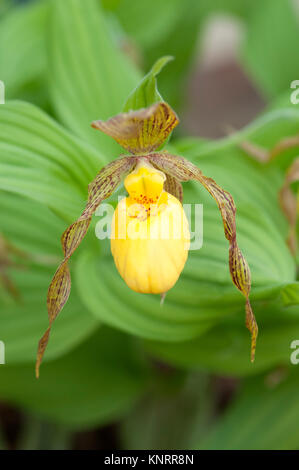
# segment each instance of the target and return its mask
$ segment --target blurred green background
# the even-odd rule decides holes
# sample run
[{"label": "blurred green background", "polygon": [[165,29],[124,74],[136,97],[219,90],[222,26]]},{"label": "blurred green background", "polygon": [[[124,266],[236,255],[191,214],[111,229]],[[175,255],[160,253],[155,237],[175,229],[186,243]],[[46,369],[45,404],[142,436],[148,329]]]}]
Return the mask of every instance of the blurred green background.
[{"label": "blurred green background", "polygon": [[[26,1],[0,0],[0,78],[5,86],[5,103],[0,107],[0,339],[5,345],[5,364],[0,365],[0,449],[299,449],[299,364],[291,364],[291,343],[299,338],[299,302],[298,255],[291,253],[286,243],[289,227],[278,201],[287,171],[298,154],[298,145],[286,149],[269,163],[260,163],[241,146],[245,141],[269,150],[283,139],[299,134],[299,105],[290,101],[292,81],[299,80],[299,1],[286,0],[184,0],[44,0]],[[46,292],[61,256],[60,237],[67,225],[76,219],[85,205],[88,184],[103,165],[123,152],[113,141],[90,128],[91,120],[104,119],[121,112],[126,99],[160,56],[174,56],[157,77],[159,93],[179,114],[181,123],[169,144],[173,152],[187,157],[232,194],[237,204],[237,230],[239,244],[252,269],[252,304],[260,328],[255,364],[249,361],[250,338],[244,324],[244,299],[231,283],[227,259],[228,244],[224,237],[221,219],[213,199],[195,183],[184,184],[184,201],[204,204],[204,242],[200,251],[192,251],[178,284],[168,293],[162,308],[156,296],[136,294],[128,289],[116,271],[107,241],[99,243],[92,228],[70,263],[72,282],[71,298],[56,321],[38,382],[34,376],[34,364],[38,341],[47,326]]]}]

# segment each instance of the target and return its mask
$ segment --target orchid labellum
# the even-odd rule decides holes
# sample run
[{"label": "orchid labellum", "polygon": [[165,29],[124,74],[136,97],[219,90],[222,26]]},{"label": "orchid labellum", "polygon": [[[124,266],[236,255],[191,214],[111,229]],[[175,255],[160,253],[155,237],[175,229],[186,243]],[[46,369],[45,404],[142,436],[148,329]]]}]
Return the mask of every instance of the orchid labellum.
[{"label": "orchid labellum", "polygon": [[[202,184],[216,201],[222,216],[225,236],[229,243],[229,267],[232,281],[246,298],[246,325],[251,333],[251,360],[254,360],[258,328],[249,300],[251,280],[249,267],[237,244],[235,215],[236,209],[232,196],[220,187],[214,180],[203,175],[197,167],[183,157],[172,155],[159,149],[179,122],[175,113],[166,102],[158,102],[147,108],[120,114],[106,121],[93,121],[92,127],[101,131],[115,139],[130,154],[110,163],[102,169],[88,188],[88,202],[81,216],[63,232],[61,241],[64,254],[64,258],[58,268],[49,287],[47,301],[49,321],[49,326],[39,343],[36,371],[38,377],[40,364],[48,342],[52,324],[68,299],[70,293],[71,283],[68,261],[85,236],[95,211],[104,199],[108,198],[123,180],[129,196],[120,201],[113,217],[112,227],[111,248],[117,269],[128,286],[135,291],[145,293],[165,294],[177,281],[187,259],[189,243],[189,232],[188,223],[182,207],[182,182],[195,180]],[[165,237],[165,226],[168,232]]]}]

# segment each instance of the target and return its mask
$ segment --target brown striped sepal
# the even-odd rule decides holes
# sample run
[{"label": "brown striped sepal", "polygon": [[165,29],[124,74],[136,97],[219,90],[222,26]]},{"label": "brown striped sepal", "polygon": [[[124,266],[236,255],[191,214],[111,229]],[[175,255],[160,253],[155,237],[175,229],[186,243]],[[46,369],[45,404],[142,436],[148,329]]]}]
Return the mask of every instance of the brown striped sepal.
[{"label": "brown striped sepal", "polygon": [[166,152],[153,153],[150,157],[150,162],[166,174],[179,181],[195,180],[200,182],[207,190],[215,200],[221,213],[224,227],[225,236],[229,242],[229,267],[232,280],[235,285],[246,298],[246,325],[251,334],[251,361],[254,361],[258,328],[250,303],[249,297],[251,285],[251,277],[249,267],[241,251],[238,246],[236,238],[236,222],[235,218],[236,208],[233,198],[230,193],[222,189],[214,180],[203,175],[200,169],[183,157],[171,155]]},{"label": "brown striped sepal", "polygon": [[164,183],[164,190],[172,195],[178,199],[181,203],[182,205],[183,201],[183,188],[181,183],[175,178],[170,175],[166,175],[166,179]]},{"label": "brown striped sepal", "polygon": [[91,124],[93,128],[100,130],[113,138],[124,148],[133,154],[148,153],[160,147],[170,134],[179,122],[177,115],[167,103],[163,102],[158,102],[149,107],[134,111],[119,114],[106,121],[97,120]]},{"label": "brown striped sepal", "polygon": [[133,157],[124,157],[110,163],[100,171],[93,182],[88,185],[88,202],[81,216],[71,225],[66,230],[63,234],[61,240],[64,258],[55,273],[48,290],[47,301],[49,324],[48,328],[39,342],[37,355],[36,368],[36,377],[39,378],[39,370],[45,350],[47,346],[52,325],[58,315],[67,301],[70,293],[71,285],[71,279],[68,264],[70,258],[85,236],[89,227],[91,220],[93,214],[101,202],[110,196],[120,183],[126,174],[134,168],[137,160]]}]

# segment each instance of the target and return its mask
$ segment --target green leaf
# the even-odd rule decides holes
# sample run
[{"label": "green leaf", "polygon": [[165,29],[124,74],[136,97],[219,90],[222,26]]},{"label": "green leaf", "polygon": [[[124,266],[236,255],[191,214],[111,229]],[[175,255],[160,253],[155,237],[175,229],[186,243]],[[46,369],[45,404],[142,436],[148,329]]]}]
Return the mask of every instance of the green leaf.
[{"label": "green leaf", "polygon": [[[80,252],[75,270],[75,278],[76,286],[85,305],[97,318],[105,323],[136,335],[148,338],[170,341],[179,341],[199,335],[208,328],[211,322],[206,319],[207,315],[201,323],[198,319],[198,308],[165,303],[161,308],[159,296],[150,295],[146,296],[131,291],[120,277],[116,269],[111,255],[101,257],[93,251],[84,250]],[[105,245],[103,240],[100,245]]]},{"label": "green leaf", "polygon": [[282,297],[284,304],[284,305],[288,306],[293,305],[298,305],[299,303],[299,282],[295,282],[297,283],[290,284],[285,287],[281,292]]},{"label": "green leaf", "polygon": [[255,305],[254,309],[259,326],[259,334],[257,343],[256,358],[253,364],[249,362],[249,354],[248,333],[244,327],[243,314],[242,309],[234,320],[220,323],[199,338],[177,344],[161,342],[146,342],[145,346],[149,354],[176,367],[194,370],[204,370],[223,375],[243,376],[256,374],[270,369],[277,365],[290,365],[290,346],[292,341],[299,337],[299,306],[284,308],[275,302],[266,307]]},{"label": "green leaf", "polygon": [[35,106],[20,102],[9,102],[0,106],[0,188],[4,190],[14,192],[38,201],[48,206],[68,220],[73,220],[83,207],[87,192],[87,186],[101,167],[103,163],[103,157],[91,147],[71,135]]},{"label": "green leaf", "polygon": [[[32,362],[31,368],[33,373],[38,341],[48,322],[46,303],[46,297],[49,284],[61,256],[59,240],[65,224],[46,208],[40,204],[15,195],[2,192],[0,200],[0,210],[1,214],[0,231],[11,243],[25,254],[27,258],[18,262],[19,267],[9,269],[8,273],[20,293],[20,301],[17,302],[0,291],[0,339],[5,342],[7,364]],[[89,314],[87,310],[82,304],[74,288],[70,301],[64,311],[64,315],[56,321],[58,326],[54,328],[49,347],[45,359],[49,360],[60,356],[71,350],[91,334],[98,327],[99,323],[95,317]]]},{"label": "green leaf", "polygon": [[143,399],[121,423],[122,447],[126,449],[145,449],[149,450],[160,449],[190,449],[190,441],[196,440],[196,448],[198,443],[198,437],[206,434],[207,425],[212,413],[211,403],[213,399],[209,385],[208,377],[203,374],[188,375],[179,371],[167,370],[166,376],[161,375]]},{"label": "green leaf", "polygon": [[155,103],[163,100],[157,88],[157,82],[156,77],[167,63],[174,58],[170,56],[165,56],[157,60],[153,66],[150,71],[142,80],[129,96],[124,106],[123,111],[126,112],[132,110],[137,110],[141,108],[145,108]]},{"label": "green leaf", "polygon": [[11,0],[1,0],[0,3],[0,17],[2,17],[11,6]]},{"label": "green leaf", "polygon": [[252,15],[249,19],[248,28],[248,32],[242,56],[244,65],[266,96],[273,97],[290,88],[291,82],[297,78],[299,63],[297,49],[299,34],[299,20],[294,10],[295,6],[291,0],[281,1],[266,0],[258,4],[252,10]]},{"label": "green leaf", "polygon": [[102,425],[120,418],[133,404],[139,396],[147,382],[147,372],[137,347],[129,337],[106,328],[96,333],[86,342],[67,355],[60,359],[44,365],[40,379],[35,379],[32,365],[13,366],[8,363],[1,367],[0,395],[1,399],[18,405],[52,421],[74,428],[81,428]]},{"label": "green leaf", "polygon": [[209,0],[205,0],[200,3],[200,10],[202,15],[207,16],[213,14],[227,14],[236,16],[242,18],[247,18],[249,13],[250,13],[251,9],[256,8],[256,4],[252,4],[251,0],[244,0],[240,3],[239,0],[215,0],[212,2],[207,1]]},{"label": "green leaf", "polygon": [[247,449],[254,450],[298,450],[299,431],[298,422],[299,416],[298,393],[299,379],[298,374],[295,370],[285,378],[283,372],[279,381],[279,370],[277,374],[279,383],[271,385],[270,377],[262,377],[247,382],[241,394],[203,441],[199,445],[200,449],[224,449],[243,450]]},{"label": "green leaf", "polygon": [[288,89],[281,93],[273,100],[268,104],[267,111],[278,109],[287,108],[298,109],[299,107],[299,103],[295,103],[291,102],[292,94],[295,90],[295,89],[289,86]]},{"label": "green leaf", "polygon": [[168,34],[173,28],[186,5],[182,7],[181,0],[164,0],[164,3],[157,0],[144,0],[141,2],[134,0],[121,0],[113,7],[105,1],[104,6],[109,7],[118,18],[129,36],[133,38],[136,42],[142,46],[151,46],[163,38],[167,37]]},{"label": "green leaf", "polygon": [[62,2],[56,0],[53,4],[53,12],[51,24],[49,72],[51,85],[52,98],[56,114],[62,122],[79,136],[92,143],[103,152],[107,160],[114,158],[120,153],[120,147],[115,144],[106,136],[92,130],[90,126],[91,122],[97,119],[106,119],[111,116],[119,113],[127,96],[136,85],[140,77],[134,66],[128,60],[118,49],[111,36],[99,3],[95,0],[90,0],[84,3],[80,0],[66,0]]},{"label": "green leaf", "polygon": [[[159,88],[163,97],[174,107],[184,99],[187,86],[186,82],[192,61],[195,55],[198,44],[198,34],[202,21],[202,16],[200,11],[202,3],[197,0],[188,0],[184,2],[177,0],[166,0],[162,3],[158,0],[146,0],[142,2],[126,0],[120,2],[113,11],[119,20],[122,27],[129,37],[128,41],[133,40],[133,48],[135,44],[138,52],[140,48],[141,60],[147,70],[161,54],[174,56],[175,60],[171,63],[159,79]],[[126,42],[126,36],[122,40]]]},{"label": "green leaf", "polygon": [[20,97],[25,87],[34,82],[40,86],[38,82],[44,82],[47,64],[46,43],[46,36],[45,32],[47,25],[49,9],[49,2],[44,0],[26,5],[18,6],[10,9],[0,22],[0,42],[3,46],[0,51],[0,65],[1,75],[0,79],[4,82],[5,86],[6,99]]}]

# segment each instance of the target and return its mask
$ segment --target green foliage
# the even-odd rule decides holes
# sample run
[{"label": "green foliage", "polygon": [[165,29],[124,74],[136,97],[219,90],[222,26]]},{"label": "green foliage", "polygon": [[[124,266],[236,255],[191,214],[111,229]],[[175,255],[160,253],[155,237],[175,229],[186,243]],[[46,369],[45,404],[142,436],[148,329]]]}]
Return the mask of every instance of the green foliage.
[{"label": "green foliage", "polygon": [[[88,184],[102,164],[104,158],[87,143],[82,142],[75,138],[44,113],[32,105],[20,102],[8,102],[0,107],[0,140],[1,156],[0,163],[1,167],[0,186],[2,190],[11,191],[38,201],[49,207],[56,212],[63,215],[68,221],[78,214],[78,210],[84,206],[82,201],[86,196],[86,189]],[[67,183],[68,191],[64,191]]]},{"label": "green foliage", "polygon": [[1,22],[0,35],[0,68],[1,80],[6,84],[6,100],[15,97],[28,97],[35,102],[45,104],[44,89],[45,73],[47,60],[45,34],[46,24],[48,18],[49,8],[49,1],[43,0],[31,4],[27,6],[21,6],[17,8],[11,8],[6,14]]},{"label": "green foliage", "polygon": [[299,65],[298,52],[299,30],[299,21],[298,16],[295,11],[295,6],[291,0],[282,1],[278,0],[266,0],[259,3],[258,8],[252,8],[252,13],[249,18],[247,39],[246,39],[243,52],[243,60],[244,64],[257,83],[265,94],[270,97],[274,97],[285,90],[290,88],[291,82],[297,78]]},{"label": "green foliage", "polygon": [[[41,331],[47,327],[47,311],[45,301],[48,286],[60,256],[59,239],[65,224],[46,207],[39,203],[30,201],[17,195],[2,192],[0,200],[1,221],[0,230],[8,240],[21,250],[28,257],[15,269],[10,269],[9,273],[12,277],[20,293],[21,299],[17,302],[0,290],[1,313],[0,318],[1,339],[6,345],[6,363],[10,364],[31,362],[31,369],[36,356],[37,344]],[[60,356],[71,350],[88,336],[98,327],[99,323],[84,307],[78,296],[74,290],[72,299],[66,308],[63,315],[57,322],[58,326],[53,333],[47,354],[46,359],[52,359]]]},{"label": "green foliage", "polygon": [[140,75],[133,65],[117,48],[112,39],[99,4],[96,0],[89,0],[85,2],[77,0],[66,0],[62,2],[59,0],[54,2],[50,28],[50,54],[49,67],[51,95],[55,113],[63,123],[77,135],[82,137],[102,151],[106,158],[113,158],[120,153],[119,147],[103,134],[95,131],[90,128],[91,121],[98,119],[107,119],[121,110],[128,95],[138,82]]},{"label": "green foliage", "polygon": [[210,421],[212,410],[212,399],[209,378],[202,374],[195,374],[187,377],[182,372],[168,371],[166,384],[161,378],[150,391],[123,422],[121,429],[121,433],[124,449],[175,449],[196,448],[200,438],[206,436],[206,428]]},{"label": "green foliage", "polygon": [[[173,28],[183,10],[182,9],[180,0],[166,0],[163,2],[159,2],[159,0],[146,0],[142,2],[133,2],[129,0],[119,0],[111,9],[119,18],[130,36],[135,38],[138,43],[150,47],[162,37],[166,37]],[[109,6],[109,2],[105,2],[104,5]],[[160,14],[156,14],[158,10]]]},{"label": "green foliage", "polygon": [[157,60],[157,61],[153,66],[148,74],[144,77],[140,83],[133,91],[129,96],[124,106],[123,111],[126,112],[131,110],[135,110],[147,107],[159,101],[163,101],[163,99],[158,91],[157,86],[157,82],[156,77],[167,63],[174,58],[170,56],[166,56]]},{"label": "green foliage", "polygon": [[295,370],[289,373],[282,371],[277,371],[278,384],[275,383],[275,376],[273,376],[274,384],[271,380],[271,376],[267,378],[261,377],[245,383],[244,390],[217,425],[200,445],[200,449],[272,449],[277,450],[298,449],[299,430],[298,423],[299,412],[297,395],[298,389],[298,374]]},{"label": "green foliage", "polygon": [[238,0],[214,0],[212,3],[208,0],[203,0],[200,2],[200,10],[202,15],[223,14],[231,14],[237,17],[243,18],[247,18],[250,13],[251,9],[258,7],[259,2],[250,0],[244,0],[241,2]]},{"label": "green foliage", "polygon": [[259,325],[260,333],[258,341],[255,363],[251,364],[248,360],[248,346],[246,342],[247,334],[242,321],[242,309],[239,313],[241,317],[220,323],[199,338],[186,342],[168,344],[164,342],[149,342],[144,345],[149,353],[175,366],[192,370],[200,369],[226,375],[241,376],[252,375],[269,370],[279,364],[283,364],[287,366],[290,362],[290,345],[294,338],[299,338],[298,313],[298,307],[285,308],[276,301],[276,305],[272,303],[267,307],[255,307],[255,312]]},{"label": "green foliage", "polygon": [[42,376],[37,383],[34,374],[32,364],[22,365],[7,365],[1,372],[0,396],[5,399],[19,404],[53,421],[79,429],[97,424],[103,424],[119,417],[131,406],[141,392],[148,379],[147,367],[138,357],[140,353],[129,338],[120,333],[102,328],[87,341],[59,360],[53,361],[45,365]]},{"label": "green foliage", "polygon": [[171,55],[176,59],[168,67],[168,73],[160,76],[159,85],[163,97],[174,107],[182,103],[182,97],[185,93],[186,77],[187,72],[191,65],[192,58],[196,50],[198,34],[202,19],[200,13],[201,3],[197,0],[188,0],[184,2],[177,0],[166,0],[162,2],[158,0],[145,0],[141,2],[126,0],[120,0],[110,9],[118,19],[122,27],[141,55],[140,61],[147,71],[157,59],[163,55]]},{"label": "green foliage", "polygon": [[[55,422],[78,429],[123,419],[122,432],[125,446],[156,448],[160,446],[214,448],[298,448],[298,407],[296,398],[298,382],[295,372],[289,369],[290,343],[299,336],[299,293],[296,263],[285,243],[288,232],[287,222],[280,208],[278,195],[287,169],[299,151],[291,148],[266,166],[256,162],[241,149],[241,142],[250,141],[269,150],[283,138],[299,134],[299,110],[289,102],[289,85],[298,72],[298,24],[289,2],[270,1],[256,2],[230,0],[213,2],[181,1],[152,1],[43,0],[22,6],[0,9],[0,66],[0,79],[5,82],[7,103],[0,106],[0,233],[24,254],[7,272],[21,295],[18,303],[0,286],[0,338],[6,345],[6,365],[1,367],[0,398]],[[66,226],[78,217],[86,203],[88,185],[105,163],[123,152],[111,139],[89,127],[92,120],[107,118],[122,111],[144,107],[163,98],[173,105],[183,100],[188,72],[202,26],[207,17],[218,12],[233,14],[243,21],[248,31],[240,60],[266,96],[275,98],[268,111],[240,132],[215,143],[199,138],[174,140],[168,147],[172,152],[187,157],[232,194],[236,202],[238,242],[250,265],[252,274],[252,302],[260,328],[255,365],[249,362],[249,336],[244,326],[244,298],[232,285],[227,264],[227,245],[219,212],[212,198],[198,184],[184,184],[184,203],[203,203],[203,245],[200,250],[192,251],[180,280],[167,295],[163,307],[156,296],[136,294],[128,289],[116,271],[107,241],[99,242],[91,231],[70,264],[73,282],[70,300],[55,324],[39,382],[34,379],[34,362],[38,340],[47,325],[46,292],[52,276],[61,258],[60,237]],[[212,420],[215,404],[208,385],[210,372],[242,377],[243,391],[216,424]],[[144,356],[174,367],[173,379],[154,373]],[[266,377],[254,375],[270,372],[281,365],[287,377],[270,389]],[[143,69],[151,71],[143,78],[126,41],[141,52]],[[188,371],[205,371],[190,377]],[[176,56],[171,64],[169,54]],[[127,416],[134,404],[137,408]]]},{"label": "green foliage", "polygon": [[285,305],[289,306],[292,305],[298,305],[299,301],[299,284],[297,281],[296,283],[286,286],[282,291],[282,297]]}]

